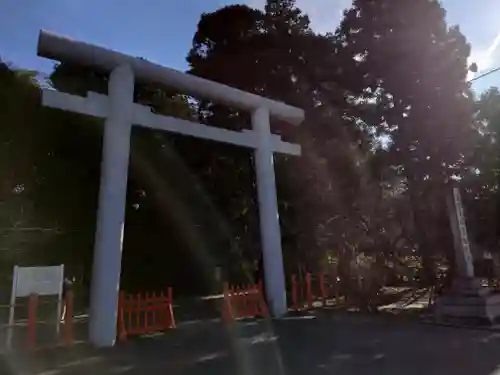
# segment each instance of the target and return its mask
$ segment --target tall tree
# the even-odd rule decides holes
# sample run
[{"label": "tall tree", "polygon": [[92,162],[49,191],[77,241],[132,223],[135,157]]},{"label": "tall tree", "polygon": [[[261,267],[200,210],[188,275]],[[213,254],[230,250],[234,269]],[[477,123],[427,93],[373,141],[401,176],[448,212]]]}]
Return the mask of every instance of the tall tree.
[{"label": "tall tree", "polygon": [[472,231],[474,241],[490,249],[497,249],[500,236],[499,228],[497,223],[498,211],[500,207],[500,153],[498,145],[500,137],[500,93],[497,87],[493,87],[481,94],[475,102],[473,124],[476,131],[474,139],[474,151],[466,161],[468,168],[468,173],[464,174],[463,185],[466,191],[465,198],[468,210],[467,219]]},{"label": "tall tree", "polygon": [[[35,78],[36,73],[10,68],[4,64],[0,64],[0,111],[2,115],[2,126],[0,130],[1,176],[0,202],[2,209],[0,214],[1,262],[6,279],[10,278],[13,265],[45,265],[65,263],[67,271],[73,276],[81,276],[90,259],[93,237],[92,225],[95,220],[95,201],[97,189],[96,180],[88,177],[93,166],[98,172],[99,164],[98,154],[99,142],[92,148],[85,148],[87,139],[74,139],[70,134],[86,122],[81,116],[69,115],[44,108],[40,104],[41,98],[39,85]],[[81,156],[73,151],[79,150],[79,146],[86,150],[85,162],[75,168],[74,158]],[[91,151],[97,149],[96,155]]]},{"label": "tall tree", "polygon": [[351,62],[353,71],[363,79],[344,83],[356,97],[369,98],[376,103],[376,110],[365,120],[377,133],[389,136],[392,142],[390,149],[392,165],[398,168],[407,181],[412,202],[420,250],[430,278],[432,266],[432,253],[436,247],[433,219],[442,208],[443,187],[458,171],[468,151],[471,128],[470,124],[472,105],[466,80],[467,64],[470,48],[458,27],[447,27],[445,20],[445,11],[437,0],[395,1],[355,0],[352,7],[346,11],[337,33],[339,55]]},{"label": "tall tree", "polygon": [[[303,263],[312,266],[318,263],[318,257],[325,259],[325,249],[345,246],[358,236],[353,224],[361,217],[352,214],[354,205],[360,205],[359,197],[368,195],[360,193],[361,188],[368,188],[367,181],[376,181],[370,178],[363,133],[345,126],[344,113],[331,103],[341,102],[345,105],[344,91],[336,87],[334,80],[330,76],[328,82],[317,82],[319,74],[328,70],[338,70],[334,65],[327,67],[324,61],[332,62],[331,54],[335,51],[331,36],[316,35],[309,27],[309,18],[291,1],[268,1],[263,12],[243,6],[224,7],[213,13],[202,15],[188,58],[192,73],[255,93],[300,106],[306,110],[306,122],[298,129],[292,129],[279,123],[273,123],[274,131],[300,142],[303,148],[303,156],[298,159],[276,158],[277,180],[285,256],[292,263]],[[228,116],[228,110],[215,106],[211,103],[203,103],[203,114],[207,121],[217,124],[228,119],[244,123],[244,117],[237,111]],[[253,194],[252,190],[244,194]]]}]

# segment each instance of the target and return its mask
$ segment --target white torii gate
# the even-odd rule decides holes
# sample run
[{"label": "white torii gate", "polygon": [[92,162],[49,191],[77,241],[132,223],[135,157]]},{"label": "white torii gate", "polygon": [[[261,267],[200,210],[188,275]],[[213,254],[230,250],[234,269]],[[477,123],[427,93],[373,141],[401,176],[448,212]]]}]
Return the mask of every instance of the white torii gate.
[{"label": "white torii gate", "polygon": [[[224,85],[154,64],[143,59],[129,56],[110,50],[70,39],[41,29],[38,42],[38,56],[84,65],[110,73],[107,96],[89,92],[85,98],[43,88],[43,105],[106,119],[103,144],[103,150],[91,292],[90,341],[97,346],[113,346],[116,338],[116,321],[121,265],[123,232],[131,129],[132,124],[253,148],[255,153],[256,176],[266,291],[271,311],[276,316],[283,315],[287,311],[280,231],[273,161],[273,152],[300,155],[301,149],[299,145],[282,142],[281,137],[270,133],[270,115],[296,125],[300,124],[304,118],[303,110]],[[252,112],[252,130],[232,131],[204,125],[171,117],[153,114],[151,108],[133,102],[134,84],[135,79],[163,84],[189,94]]]}]

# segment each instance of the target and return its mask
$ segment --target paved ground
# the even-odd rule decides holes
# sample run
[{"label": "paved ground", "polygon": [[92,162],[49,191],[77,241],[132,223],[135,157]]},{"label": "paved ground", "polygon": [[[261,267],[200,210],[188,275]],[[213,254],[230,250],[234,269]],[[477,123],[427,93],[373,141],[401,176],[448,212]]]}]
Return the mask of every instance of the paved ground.
[{"label": "paved ground", "polygon": [[133,340],[109,350],[94,350],[84,346],[77,346],[66,352],[45,351],[30,356],[19,354],[6,356],[3,367],[0,363],[0,374],[23,375],[27,374],[48,375],[85,374],[122,374],[126,375],[151,374],[233,375],[238,374],[278,375],[283,374],[312,375],[333,374],[358,375],[362,374],[405,375],[419,374],[488,375],[500,374],[500,333],[494,332],[442,327],[423,324],[413,320],[383,316],[370,317],[354,314],[338,314],[309,319],[299,319],[254,323],[238,323],[230,332],[219,324],[209,323],[186,325],[165,335],[147,339]]}]

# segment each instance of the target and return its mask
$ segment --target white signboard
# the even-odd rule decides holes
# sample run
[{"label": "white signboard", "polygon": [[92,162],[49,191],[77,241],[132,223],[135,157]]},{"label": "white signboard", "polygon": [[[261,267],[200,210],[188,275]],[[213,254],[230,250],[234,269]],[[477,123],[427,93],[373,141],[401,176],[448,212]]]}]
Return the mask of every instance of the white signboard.
[{"label": "white signboard", "polygon": [[14,267],[13,290],[15,297],[26,297],[31,294],[44,295],[58,295],[62,293],[62,287],[64,275],[64,268],[63,264],[58,266],[38,267]]},{"label": "white signboard", "polygon": [[45,296],[50,295],[58,295],[56,329],[59,333],[59,322],[61,314],[62,295],[64,275],[64,265],[40,267],[20,267],[14,266],[12,286],[9,314],[9,324],[7,336],[7,346],[10,347],[12,338],[12,329],[14,324],[15,304],[16,298],[21,297],[26,297],[32,294]]}]

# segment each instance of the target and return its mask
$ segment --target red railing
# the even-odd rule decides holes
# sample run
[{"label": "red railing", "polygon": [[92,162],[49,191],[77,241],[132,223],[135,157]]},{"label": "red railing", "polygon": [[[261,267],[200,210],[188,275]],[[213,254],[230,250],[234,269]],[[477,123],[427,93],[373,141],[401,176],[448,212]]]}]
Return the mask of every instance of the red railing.
[{"label": "red railing", "polygon": [[301,310],[313,308],[315,302],[320,302],[322,306],[326,305],[328,299],[335,299],[338,303],[338,287],[337,280],[327,280],[324,274],[320,273],[314,279],[311,273],[307,273],[303,280],[298,280],[295,274],[291,276],[291,288],[292,310]]},{"label": "red railing", "polygon": [[173,297],[172,288],[168,288],[167,295],[161,294],[150,293],[130,295],[126,295],[123,291],[120,293],[118,315],[118,334],[120,340],[124,340],[130,335],[139,335],[152,333],[167,330],[176,326],[173,310]]},{"label": "red railing", "polygon": [[262,284],[259,282],[258,284],[245,286],[230,285],[225,282],[223,289],[224,297],[222,311],[223,322],[230,323],[237,319],[256,317],[264,317],[268,312],[267,306],[263,297]]}]

